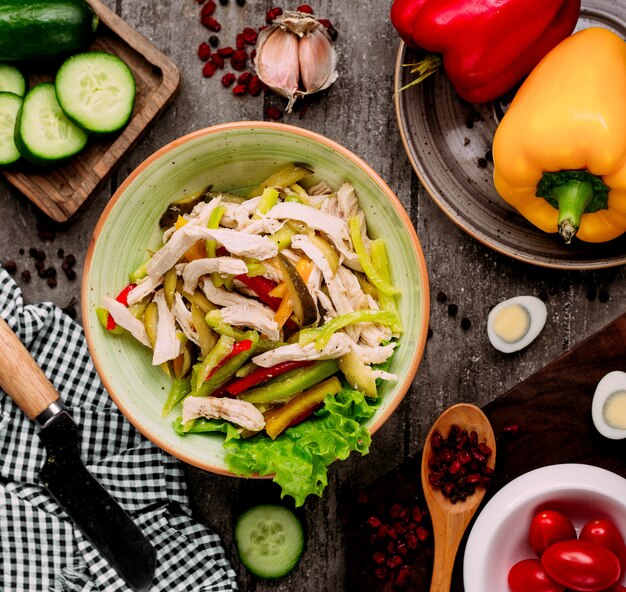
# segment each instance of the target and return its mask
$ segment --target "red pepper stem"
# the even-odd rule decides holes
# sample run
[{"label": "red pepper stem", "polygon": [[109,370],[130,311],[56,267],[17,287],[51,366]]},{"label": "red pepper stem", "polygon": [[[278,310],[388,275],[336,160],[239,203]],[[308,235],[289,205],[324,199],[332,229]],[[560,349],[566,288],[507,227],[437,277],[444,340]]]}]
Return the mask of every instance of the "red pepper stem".
[{"label": "red pepper stem", "polygon": [[399,93],[411,87],[419,84],[427,78],[441,69],[442,63],[440,55],[436,54],[427,54],[423,59],[418,62],[406,64],[403,64],[403,67],[411,67],[411,74],[418,74],[418,77],[397,91]]}]

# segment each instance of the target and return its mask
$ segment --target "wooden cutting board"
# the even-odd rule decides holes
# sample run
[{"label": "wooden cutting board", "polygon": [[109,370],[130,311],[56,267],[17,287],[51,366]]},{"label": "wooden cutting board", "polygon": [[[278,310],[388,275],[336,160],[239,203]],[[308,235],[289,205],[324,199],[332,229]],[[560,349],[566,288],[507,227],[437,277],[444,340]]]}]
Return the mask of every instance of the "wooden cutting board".
[{"label": "wooden cutting board", "polygon": [[[115,54],[129,66],[136,80],[137,92],[132,118],[122,132],[100,139],[91,138],[86,149],[68,161],[64,166],[47,169],[38,168],[21,160],[12,167],[2,171],[3,176],[46,214],[56,221],[63,222],[68,220],[91,194],[99,188],[109,176],[120,159],[139,139],[147,130],[150,123],[160,115],[173,98],[179,85],[180,75],[175,65],[160,51],[113,12],[99,0],[88,0],[100,20],[96,38],[89,49]],[[53,80],[58,64],[53,64],[42,70],[24,68],[30,88],[41,82]]]},{"label": "wooden cutting board", "polygon": [[[601,467],[626,477],[626,440],[612,441],[597,434],[591,419],[591,401],[598,381],[607,373],[614,370],[626,371],[626,318],[625,314],[484,408],[493,426],[497,439],[496,478],[483,503],[511,480],[531,470],[544,466],[563,463],[584,463]],[[411,507],[417,503],[424,505],[420,479],[420,453],[377,480],[363,492],[345,494],[339,511],[346,530],[351,590],[388,591],[399,589],[388,580],[379,580],[374,576],[370,538],[373,529],[365,523],[369,516],[382,514],[395,502]],[[429,589],[433,547],[427,543],[417,552],[406,589],[416,592],[425,592]],[[451,592],[463,592],[462,563],[465,541],[457,556]],[[519,436],[511,438],[503,434],[503,427],[514,423],[520,426]]]}]

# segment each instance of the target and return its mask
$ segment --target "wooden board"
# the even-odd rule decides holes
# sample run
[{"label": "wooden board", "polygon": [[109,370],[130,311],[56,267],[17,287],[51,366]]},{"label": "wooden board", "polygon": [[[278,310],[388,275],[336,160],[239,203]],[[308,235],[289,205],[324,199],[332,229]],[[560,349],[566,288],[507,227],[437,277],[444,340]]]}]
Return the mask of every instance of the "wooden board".
[{"label": "wooden board", "polygon": [[[105,139],[91,139],[86,149],[63,166],[48,170],[35,167],[23,161],[18,162],[13,168],[2,171],[3,176],[45,213],[56,221],[63,222],[69,219],[90,195],[107,179],[120,159],[138,140],[145,132],[152,121],[159,116],[173,98],[179,85],[180,77],[177,67],[167,57],[107,7],[99,0],[88,0],[100,20],[96,39],[89,49],[113,53],[125,61],[134,74],[137,86],[137,93],[132,119],[122,132]],[[49,71],[26,71],[30,87],[40,82],[53,80],[56,69],[51,66]]]},{"label": "wooden board", "polygon": [[[544,466],[569,462],[590,464],[604,468],[626,477],[626,440],[612,441],[597,434],[591,419],[591,402],[596,385],[605,374],[614,370],[626,371],[626,313],[566,354],[486,406],[484,410],[492,423],[497,439],[496,479],[483,504],[507,483],[530,470]],[[347,492],[342,501],[341,513],[346,530],[351,590],[396,590],[392,582],[377,580],[373,575],[372,550],[369,540],[372,530],[365,522],[370,515],[380,515],[396,501],[412,507],[415,503],[424,504],[419,475],[421,458],[418,454],[371,484],[364,493]],[[427,543],[416,556],[407,590],[428,591],[433,548]],[[463,592],[462,574],[463,543],[457,557],[451,592]],[[503,427],[514,423],[521,427],[517,438],[507,438],[503,433]]]}]

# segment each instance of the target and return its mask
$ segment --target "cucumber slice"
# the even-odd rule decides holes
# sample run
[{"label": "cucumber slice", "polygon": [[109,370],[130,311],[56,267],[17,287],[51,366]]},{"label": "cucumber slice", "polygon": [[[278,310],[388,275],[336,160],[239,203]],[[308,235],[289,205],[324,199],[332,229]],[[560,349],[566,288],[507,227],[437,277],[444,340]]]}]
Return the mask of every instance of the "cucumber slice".
[{"label": "cucumber slice", "polygon": [[26,89],[26,82],[24,77],[20,71],[15,66],[7,64],[0,63],[0,92],[7,92],[12,93],[20,97],[24,96]]},{"label": "cucumber slice", "polygon": [[87,130],[98,133],[108,133],[116,131],[126,125],[132,114],[136,89],[134,77],[127,65],[114,55],[101,52],[90,52],[73,56],[64,62],[57,74],[55,84],[57,96],[60,104],[67,116],[78,125]]},{"label": "cucumber slice", "polygon": [[285,507],[274,505],[259,505],[248,510],[238,518],[235,529],[235,539],[240,559],[249,571],[260,578],[269,579],[275,579],[285,576],[295,568],[303,552],[304,540],[302,525],[294,513]]},{"label": "cucumber slice", "polygon": [[66,118],[56,98],[54,85],[50,83],[44,83],[36,86],[27,93],[18,116],[15,129],[15,142],[20,153],[27,159],[35,164],[44,165],[57,163],[70,157],[81,151],[87,143],[87,133]]},{"label": "cucumber slice", "polygon": [[16,161],[20,158],[20,154],[15,144],[14,135],[15,125],[18,113],[22,104],[22,99],[18,95],[8,92],[0,92],[0,165],[7,165]]}]

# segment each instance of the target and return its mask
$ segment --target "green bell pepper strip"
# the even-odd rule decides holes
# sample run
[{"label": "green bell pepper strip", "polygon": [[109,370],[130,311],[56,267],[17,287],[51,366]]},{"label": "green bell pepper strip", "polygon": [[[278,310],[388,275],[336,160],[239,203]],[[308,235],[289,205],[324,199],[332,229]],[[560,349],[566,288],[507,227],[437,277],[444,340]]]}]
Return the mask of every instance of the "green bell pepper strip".
[{"label": "green bell pepper strip", "polygon": [[[385,244],[382,239],[377,239],[371,242],[370,249],[372,261],[379,274],[385,281],[390,282],[390,275]],[[397,318],[396,322],[389,326],[394,334],[399,334],[403,332],[403,327],[394,297],[379,291],[378,298],[381,309],[395,314]]]},{"label": "green bell pepper strip", "polygon": [[388,311],[367,309],[340,315],[321,326],[317,328],[304,329],[300,331],[298,344],[302,347],[310,343],[315,342],[316,349],[320,351],[326,346],[335,332],[349,325],[364,322],[369,322],[392,326],[397,320],[397,314]]},{"label": "green bell pepper strip", "polygon": [[162,417],[167,417],[175,406],[187,396],[191,391],[191,377],[187,376],[186,378],[179,379],[177,378],[173,380],[166,402],[162,410]]},{"label": "green bell pepper strip", "polygon": [[129,283],[136,283],[147,275],[147,265],[151,259],[148,259],[139,267],[135,270],[129,274]]},{"label": "green bell pepper strip", "polygon": [[[217,229],[225,212],[225,208],[222,206],[218,206],[212,211],[207,224],[207,229]],[[207,257],[212,258],[216,257],[217,243],[214,239],[207,239],[205,244],[206,248]],[[212,273],[211,276],[213,284],[217,287],[224,285],[222,279],[218,273]]]},{"label": "green bell pepper strip", "polygon": [[230,353],[235,343],[235,339],[226,335],[221,335],[221,336],[214,348],[211,350],[201,364],[197,372],[195,387],[194,391],[198,391],[202,385],[209,376],[212,370],[217,367],[220,362]]},{"label": "green bell pepper strip", "polygon": [[261,215],[265,214],[278,203],[279,193],[277,190],[272,187],[266,187],[263,191],[261,199],[257,207],[258,213],[253,216],[254,219],[261,219]]},{"label": "green bell pepper strip", "polygon": [[365,246],[361,232],[361,222],[356,216],[349,219],[349,231],[352,242],[361,264],[364,270],[366,275],[370,281],[378,290],[386,295],[392,296],[401,292],[393,286],[390,282],[385,280],[376,269]]},{"label": "green bell pepper strip", "polygon": [[[96,308],[96,314],[99,321],[105,330],[110,333],[116,335],[122,334],[124,332],[123,328],[116,324],[112,325],[109,320],[110,315],[107,309],[100,307]],[[112,328],[108,327],[112,326]]]},{"label": "green bell pepper strip", "polygon": [[226,336],[239,341],[246,339],[246,333],[233,327],[222,321],[220,312],[219,310],[209,311],[205,317],[206,324],[217,333],[223,336]]},{"label": "green bell pepper strip", "polygon": [[239,399],[256,404],[267,403],[287,398],[315,385],[336,373],[340,369],[336,360],[316,361],[313,365],[303,368],[292,370],[258,388],[247,391]]},{"label": "green bell pepper strip", "polygon": [[280,251],[287,248],[291,245],[292,236],[294,235],[294,231],[290,228],[285,226],[268,237],[271,241],[275,243]]}]

